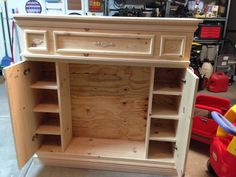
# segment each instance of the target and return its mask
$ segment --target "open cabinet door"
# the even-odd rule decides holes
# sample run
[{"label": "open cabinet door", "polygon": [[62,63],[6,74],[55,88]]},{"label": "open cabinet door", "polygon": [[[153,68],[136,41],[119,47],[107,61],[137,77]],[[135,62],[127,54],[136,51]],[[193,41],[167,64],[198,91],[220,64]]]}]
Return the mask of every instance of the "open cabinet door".
[{"label": "open cabinet door", "polygon": [[178,125],[176,140],[176,142],[175,155],[174,155],[176,167],[178,174],[180,177],[184,176],[185,169],[187,157],[187,153],[189,148],[189,143],[191,134],[192,124],[192,116],[194,108],[196,94],[197,92],[198,82],[198,78],[191,70],[187,69],[186,71],[185,78],[185,82],[183,85],[183,93],[179,110],[180,117]]},{"label": "open cabinet door", "polygon": [[23,62],[10,66],[4,69],[4,73],[6,78],[6,82],[8,93],[10,110],[14,137],[17,157],[19,168],[23,167],[28,160],[29,160],[39,147],[39,139],[35,135],[35,131],[37,127],[37,120],[33,112],[34,100],[34,94],[30,86],[32,79],[32,62]]}]

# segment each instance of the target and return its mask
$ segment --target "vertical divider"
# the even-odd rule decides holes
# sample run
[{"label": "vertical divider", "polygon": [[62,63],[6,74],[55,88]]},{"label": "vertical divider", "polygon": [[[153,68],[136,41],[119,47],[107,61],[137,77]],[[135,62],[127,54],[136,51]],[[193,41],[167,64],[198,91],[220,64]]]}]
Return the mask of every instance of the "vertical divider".
[{"label": "vertical divider", "polygon": [[149,99],[148,103],[147,120],[146,130],[145,147],[145,158],[148,158],[149,141],[150,133],[151,124],[151,120],[152,104],[153,95],[154,83],[155,67],[151,67],[150,78],[149,96],[148,101]]},{"label": "vertical divider", "polygon": [[60,123],[61,139],[62,151],[65,151],[72,138],[72,127],[71,108],[70,88],[69,69],[69,64],[65,63],[61,63],[57,62],[56,65],[56,72],[58,91],[59,111]]}]

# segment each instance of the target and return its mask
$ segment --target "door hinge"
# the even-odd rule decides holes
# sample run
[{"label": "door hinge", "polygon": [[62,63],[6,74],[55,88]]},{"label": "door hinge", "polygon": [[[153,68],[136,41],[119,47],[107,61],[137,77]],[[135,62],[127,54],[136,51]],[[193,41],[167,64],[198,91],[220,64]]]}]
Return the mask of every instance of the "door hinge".
[{"label": "door hinge", "polygon": [[36,134],[32,136],[32,141],[34,141],[38,138],[38,134]]},{"label": "door hinge", "polygon": [[184,177],[185,177],[185,172],[184,174],[182,169],[181,172],[181,176]]},{"label": "door hinge", "polygon": [[186,79],[181,79],[181,82],[184,84],[186,84]]},{"label": "door hinge", "polygon": [[23,73],[25,74],[23,75],[27,75],[32,71],[30,70],[32,69],[28,68],[26,69],[25,69]]},{"label": "door hinge", "polygon": [[173,150],[177,151],[178,149],[176,143],[173,147]]},{"label": "door hinge", "polygon": [[185,114],[185,105],[183,108],[183,114]]}]

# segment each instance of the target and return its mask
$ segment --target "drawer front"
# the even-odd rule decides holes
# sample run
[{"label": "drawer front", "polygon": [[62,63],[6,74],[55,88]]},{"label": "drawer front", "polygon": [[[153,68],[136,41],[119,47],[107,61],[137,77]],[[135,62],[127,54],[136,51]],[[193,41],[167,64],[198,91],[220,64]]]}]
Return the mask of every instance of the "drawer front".
[{"label": "drawer front", "polygon": [[171,59],[173,59],[182,60],[184,56],[185,50],[186,40],[186,36],[170,35],[161,35],[160,44],[160,58]]},{"label": "drawer front", "polygon": [[27,30],[23,31],[25,32],[26,50],[28,50],[30,52],[48,52],[48,34],[46,30]]},{"label": "drawer front", "polygon": [[132,34],[110,33],[83,32],[64,32],[54,31],[54,47],[56,53],[65,54],[76,53],[102,55],[112,55],[133,56],[153,56],[154,42],[154,35]]}]

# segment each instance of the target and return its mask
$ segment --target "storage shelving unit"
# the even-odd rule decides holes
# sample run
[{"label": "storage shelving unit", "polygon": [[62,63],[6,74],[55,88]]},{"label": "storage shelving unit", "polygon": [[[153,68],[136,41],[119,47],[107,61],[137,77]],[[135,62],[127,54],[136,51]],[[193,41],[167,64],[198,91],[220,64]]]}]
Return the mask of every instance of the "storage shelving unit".
[{"label": "storage shelving unit", "polygon": [[[185,70],[178,68],[152,68],[152,74],[150,88],[149,100],[153,100],[148,104],[152,105],[149,111],[148,121],[147,128],[151,131],[147,131],[146,138],[146,146],[148,146],[146,154],[146,158],[157,159],[160,155],[160,159],[170,161],[174,161],[174,151],[176,139],[176,133],[178,124],[180,103],[183,87],[184,82]],[[159,147],[163,147],[163,151],[160,151]],[[174,78],[170,77],[174,75]]]},{"label": "storage shelving unit", "polygon": [[[34,66],[38,68],[33,73],[36,78],[32,78],[32,83],[30,83],[30,87],[34,96],[35,104],[33,110],[38,123],[38,127],[37,127],[35,132],[36,136],[40,136],[42,140],[42,145],[46,144],[50,141],[57,143],[51,143],[55,146],[61,147],[61,135],[60,118],[61,118],[60,114],[60,110],[58,100],[58,87],[56,75],[56,68],[55,63],[36,63]],[[29,69],[28,72],[32,72]],[[28,74],[30,73],[25,73]]]}]

